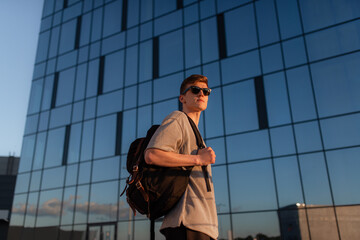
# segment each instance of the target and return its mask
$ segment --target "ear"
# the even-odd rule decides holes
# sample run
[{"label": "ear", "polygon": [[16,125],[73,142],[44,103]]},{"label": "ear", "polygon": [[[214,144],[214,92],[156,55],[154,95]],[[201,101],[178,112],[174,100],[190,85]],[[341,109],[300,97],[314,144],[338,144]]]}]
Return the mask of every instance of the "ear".
[{"label": "ear", "polygon": [[186,104],[186,102],[183,95],[180,95],[179,97],[179,101],[184,104],[185,102]]}]

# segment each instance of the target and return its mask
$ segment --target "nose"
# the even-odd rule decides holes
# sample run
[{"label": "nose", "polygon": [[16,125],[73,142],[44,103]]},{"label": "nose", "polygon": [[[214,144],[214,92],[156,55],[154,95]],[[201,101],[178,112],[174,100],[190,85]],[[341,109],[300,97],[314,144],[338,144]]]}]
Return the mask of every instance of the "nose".
[{"label": "nose", "polygon": [[198,94],[198,95],[202,96],[201,95],[205,96],[203,90],[200,90]]}]

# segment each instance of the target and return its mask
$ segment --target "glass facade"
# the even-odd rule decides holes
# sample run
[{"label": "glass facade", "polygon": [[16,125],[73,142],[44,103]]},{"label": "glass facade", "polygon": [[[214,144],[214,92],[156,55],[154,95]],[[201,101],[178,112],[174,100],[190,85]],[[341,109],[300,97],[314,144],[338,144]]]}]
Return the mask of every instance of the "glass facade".
[{"label": "glass facade", "polygon": [[[129,145],[135,138],[143,136],[152,124],[159,124],[166,115],[179,108],[178,98],[180,83],[185,77],[195,73],[206,75],[213,90],[207,109],[201,117],[199,126],[207,145],[213,147],[218,158],[212,169],[219,223],[219,239],[360,239],[360,233],[360,79],[360,2],[356,0],[200,0],[45,0],[20,164],[13,205],[8,239],[112,239],[150,239],[150,222],[143,216],[134,217],[124,197],[119,196],[125,186],[126,172],[126,155]],[[156,231],[156,239],[164,239],[160,233]]]}]

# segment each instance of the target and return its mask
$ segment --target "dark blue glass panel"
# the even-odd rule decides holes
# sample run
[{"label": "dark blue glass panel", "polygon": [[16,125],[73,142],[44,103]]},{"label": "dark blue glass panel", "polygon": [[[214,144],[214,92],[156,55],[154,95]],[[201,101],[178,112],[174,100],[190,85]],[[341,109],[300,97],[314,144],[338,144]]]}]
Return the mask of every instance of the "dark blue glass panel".
[{"label": "dark blue glass panel", "polygon": [[[355,21],[321,31],[307,35],[306,36],[307,49],[309,54],[309,60],[314,61],[325,58],[357,50],[360,48],[360,21]],[[360,9],[360,3],[359,5],[359,11]]]},{"label": "dark blue glass panel", "polygon": [[229,168],[230,194],[231,198],[231,210],[234,212],[239,212],[257,210],[266,210],[277,209],[276,195],[275,193],[274,178],[272,168],[272,164],[270,160],[265,160],[261,161],[251,162],[231,165]]},{"label": "dark blue glass panel", "polygon": [[331,195],[328,177],[323,153],[317,153],[313,154],[300,155],[299,157],[301,173],[304,190],[306,204],[315,206],[318,205],[332,205]]},{"label": "dark blue glass panel", "polygon": [[[82,2],[77,3],[79,4],[75,4],[68,8],[64,9],[63,17],[63,21],[66,21],[72,18],[76,17],[80,15],[82,10]],[[68,5],[71,5],[70,1],[69,0]]]},{"label": "dark blue glass panel", "polygon": [[23,138],[23,140],[21,152],[21,157],[19,165],[19,173],[22,172],[30,171],[31,169],[33,157],[35,142],[35,136],[37,135],[30,135],[32,136],[27,136]]},{"label": "dark blue glass panel", "polygon": [[30,114],[35,113],[40,111],[41,97],[42,97],[43,83],[44,83],[43,79],[39,79],[41,80],[33,81],[32,84],[31,89],[29,102],[28,109],[28,114]]},{"label": "dark blue glass panel", "polygon": [[274,159],[275,176],[276,178],[279,207],[284,207],[297,205],[295,204],[299,203],[304,203],[304,199],[302,193],[302,188],[300,180],[297,158],[295,156],[291,157],[278,158]]},{"label": "dark blue glass panel", "polygon": [[155,17],[162,15],[168,12],[172,11],[176,9],[176,0],[154,0],[154,8]]},{"label": "dark blue glass panel", "polygon": [[[86,88],[86,97],[89,97],[97,95],[98,81],[99,62],[99,59],[97,59],[90,62],[89,61],[88,70],[88,74]],[[105,89],[105,85],[106,79],[104,76],[104,91]]]},{"label": "dark blue glass panel", "polygon": [[58,106],[72,102],[73,98],[74,85],[75,77],[75,68],[73,68],[60,72],[59,77],[59,79],[57,87],[57,92],[56,97],[57,95],[56,102],[56,106]]},{"label": "dark blue glass panel", "polygon": [[122,17],[122,1],[113,1],[115,2],[106,5],[104,11],[104,22],[103,37],[105,37],[121,31]]},{"label": "dark blue glass panel", "polygon": [[75,45],[75,41],[76,31],[77,19],[73,20],[63,24],[61,28],[61,34],[60,41],[59,54],[69,51],[74,49]]},{"label": "dark blue glass panel", "polygon": [[276,0],[277,9],[279,20],[280,31],[282,39],[292,37],[296,35],[301,34],[302,30],[301,29],[301,24],[299,15],[298,2],[297,0]]},{"label": "dark blue glass panel", "polygon": [[200,46],[199,25],[195,24],[185,28],[185,39],[184,37],[185,45],[185,67],[188,68],[195,66],[200,65]]},{"label": "dark blue glass panel", "polygon": [[140,0],[131,0],[133,1],[128,1],[127,16],[127,27],[129,28],[139,24],[139,8]]},{"label": "dark blue glass panel", "polygon": [[146,106],[138,108],[138,112],[137,127],[137,137],[142,137],[146,136],[148,130],[151,126],[151,115],[152,117],[151,110],[151,106]]},{"label": "dark blue glass panel", "polygon": [[141,82],[143,81],[152,79],[153,70],[152,72],[153,65],[152,60],[153,62],[153,44],[152,40],[150,40],[146,42],[140,44],[140,49],[139,76],[139,81]]},{"label": "dark blue glass panel", "polygon": [[91,23],[92,15],[93,14],[90,13],[82,15],[82,20],[80,36],[80,46],[83,46],[89,43],[90,39],[91,27]]},{"label": "dark blue glass panel", "polygon": [[160,76],[181,70],[183,69],[183,43],[182,39],[183,39],[182,31],[176,31],[159,37],[159,70]]},{"label": "dark blue glass panel", "polygon": [[218,136],[220,136],[224,134],[223,122],[223,118],[222,97],[222,93],[220,88],[215,88],[211,93],[211,94],[208,99],[208,106],[205,112],[205,121],[206,137],[208,138]]},{"label": "dark blue glass panel", "polygon": [[[91,41],[96,41],[100,39],[102,30],[103,11],[103,9],[101,8],[97,8],[99,9],[94,10],[92,17],[92,21],[91,36]],[[112,24],[108,24],[108,25],[112,25],[113,23]]]},{"label": "dark blue glass panel", "polygon": [[[41,132],[43,133],[38,133],[36,141],[36,145],[34,158],[33,165],[33,170],[41,169],[43,165],[44,158],[45,148],[47,133],[48,132]],[[21,155],[23,159],[23,157],[26,155]],[[24,141],[23,145],[25,143]],[[25,138],[24,139],[25,141]]]},{"label": "dark blue glass panel", "polygon": [[307,152],[322,150],[322,146],[319,128],[318,122],[313,121],[315,122],[310,122],[299,124],[294,125],[296,140],[297,148],[298,153]]},{"label": "dark blue glass panel", "polygon": [[[53,88],[54,76],[52,75],[45,78],[45,79],[43,91],[43,95],[42,99],[41,110],[46,110],[50,109],[51,102],[52,100]],[[33,84],[35,83],[34,81]]]},{"label": "dark blue glass panel", "polygon": [[177,110],[178,108],[178,99],[174,99],[154,104],[153,109],[153,124],[161,124],[161,123],[167,115],[168,115],[173,111]]},{"label": "dark blue glass panel", "polygon": [[125,36],[124,32],[122,32],[113,36],[102,40],[102,47],[101,52],[102,50],[102,55],[109,54],[107,53],[113,52],[122,48],[125,46]]},{"label": "dark blue glass panel", "polygon": [[27,194],[18,194],[14,196],[14,198],[12,208],[11,220],[10,221],[10,226],[23,226],[26,206],[27,196]]},{"label": "dark blue glass panel", "polygon": [[123,87],[124,70],[124,51],[118,51],[118,52],[108,55],[105,58],[104,75],[103,92],[107,92],[113,90],[118,89]]},{"label": "dark blue glass panel", "polygon": [[128,109],[131,108],[136,107],[137,103],[137,86],[135,86],[131,87],[125,88],[124,93],[124,109]]},{"label": "dark blue glass panel", "polygon": [[140,28],[140,41],[142,41],[148,39],[152,37],[153,30],[153,26],[152,22],[148,22],[146,23],[141,25]]},{"label": "dark blue glass panel", "polygon": [[279,222],[278,213],[274,211],[275,212],[264,212],[252,213],[236,214],[232,216],[233,221],[234,233],[233,232],[234,239],[246,239],[247,237],[250,239],[254,239],[254,238],[258,239],[257,236],[265,238],[272,238],[277,239],[276,238],[280,239],[280,229]]},{"label": "dark blue glass panel", "polygon": [[51,112],[47,111],[46,112],[42,112],[40,115],[39,124],[38,131],[42,131],[48,129],[49,119],[49,113]]},{"label": "dark blue glass panel", "polygon": [[[279,36],[277,19],[276,14],[274,3],[274,1],[264,0],[260,0],[255,3],[257,21],[257,25],[259,34],[260,45],[264,45],[269,44],[275,42],[279,40]],[[254,11],[252,10],[248,9],[252,12]]]},{"label": "dark blue glass panel", "polygon": [[42,180],[41,189],[49,189],[54,188],[63,187],[64,183],[65,171],[65,167],[58,167],[60,168],[55,168],[44,170],[43,173]]},{"label": "dark blue glass panel", "polygon": [[36,62],[40,62],[46,60],[48,52],[49,41],[50,35],[50,31],[46,31],[48,32],[41,33],[39,36],[37,51],[36,58]]},{"label": "dark blue glass panel", "polygon": [[79,65],[77,69],[77,74],[76,78],[75,87],[74,101],[81,100],[84,98],[85,94],[86,75],[87,71],[87,64],[81,64],[83,65]]},{"label": "dark blue glass panel", "polygon": [[53,27],[56,26],[60,25],[62,20],[62,11],[58,11],[58,12],[54,14],[53,21]]},{"label": "dark blue glass panel", "polygon": [[114,157],[112,158],[95,161],[93,163],[92,182],[95,182],[109,180],[118,179],[119,177],[120,163],[120,157]]},{"label": "dark blue glass panel", "polygon": [[336,205],[359,204],[360,202],[360,191],[359,187],[360,179],[360,175],[358,174],[360,170],[360,161],[358,161],[360,150],[359,148],[349,148],[351,149],[346,149],[326,152],[326,154],[329,170],[330,178],[334,199]]},{"label": "dark blue glass panel", "polygon": [[125,74],[125,86],[128,86],[137,83],[138,67],[138,45],[136,45],[132,47],[126,49],[126,55]]},{"label": "dark blue glass panel", "polygon": [[239,83],[230,85],[223,88],[224,107],[225,117],[225,129],[227,134],[258,129],[258,121],[256,101],[254,86],[253,81],[245,81]]},{"label": "dark blue glass panel", "polygon": [[60,71],[73,66],[76,64],[77,56],[78,55],[77,50],[63,55],[58,58],[57,67],[57,71]]},{"label": "dark blue glass panel", "polygon": [[328,149],[358,145],[360,144],[360,127],[359,123],[360,119],[360,114],[353,114],[351,115],[345,116],[328,119],[322,120],[320,121],[322,134],[324,143],[324,149]]},{"label": "dark blue glass panel", "polygon": [[138,105],[142,106],[141,105],[150,103],[152,100],[152,82],[145,82],[147,83],[140,84],[139,87],[138,104]]},{"label": "dark blue glass panel", "polygon": [[318,108],[319,116],[323,117],[351,112],[360,110],[360,82],[357,77],[360,76],[360,53],[355,53],[353,54],[347,55],[340,57],[317,63],[311,65],[311,68],[316,99]]},{"label": "dark blue glass panel", "polygon": [[[91,186],[90,197],[90,202],[92,203],[89,208],[89,222],[104,222],[115,221],[117,217],[118,201],[118,181],[94,184]],[[102,197],[106,195],[106,198]]]},{"label": "dark blue glass panel", "polygon": [[57,128],[59,129],[52,130],[48,132],[47,144],[46,146],[45,161],[44,168],[48,167],[59,166],[62,164],[63,152],[65,130],[65,129],[66,128]]},{"label": "dark blue glass panel", "polygon": [[153,1],[143,0],[141,0],[141,12],[140,16],[141,18],[141,22],[143,22],[151,19],[153,15]]},{"label": "dark blue glass panel", "polygon": [[179,91],[181,83],[183,79],[183,73],[178,73],[173,75],[158,79],[154,81],[154,101],[158,101],[170,98],[179,96]]},{"label": "dark blue glass panel", "polygon": [[31,176],[31,180],[30,187],[29,191],[36,191],[40,189],[41,177],[41,175],[42,171],[34,171],[36,172],[32,172]]},{"label": "dark blue glass panel", "polygon": [[217,1],[217,9],[218,13],[238,6],[248,2],[251,2],[251,0],[228,0],[224,1]]},{"label": "dark blue glass panel", "polygon": [[77,188],[76,197],[75,212],[74,223],[86,223],[87,221],[88,210],[89,196],[89,185],[84,185],[82,186],[78,186]]},{"label": "dark blue glass panel", "polygon": [[72,165],[68,165],[66,171],[65,187],[66,186],[71,186],[76,184],[77,183],[78,173],[78,164],[74,164]]},{"label": "dark blue glass panel", "polygon": [[31,228],[35,226],[35,222],[36,220],[35,215],[36,217],[37,208],[39,193],[37,192],[33,193],[29,193],[27,204],[26,209],[27,207],[26,214],[24,223],[24,227],[29,228]]},{"label": "dark blue glass panel", "polygon": [[67,163],[74,163],[79,161],[80,152],[81,134],[81,130],[82,124],[80,123],[76,124],[71,125],[70,135],[69,142],[68,150]]},{"label": "dark blue glass panel", "polygon": [[225,59],[221,61],[222,75],[222,83],[228,83],[256,76],[261,75],[259,55],[259,51],[253,51],[248,53]]},{"label": "dark blue glass panel", "polygon": [[210,61],[216,60],[219,58],[218,43],[217,22],[215,17],[201,22],[201,39],[202,55],[202,59],[204,63],[206,63]]},{"label": "dark blue glass panel", "polygon": [[49,51],[49,58],[55,57],[58,53],[59,38],[60,34],[60,27],[54,27],[51,32],[50,46]]},{"label": "dark blue glass panel", "polygon": [[356,18],[360,16],[360,2],[356,0],[350,0],[342,1],[344,0],[324,1],[317,1],[305,0],[299,2],[301,9],[303,23],[305,32],[311,31],[348,20]]},{"label": "dark blue glass panel", "polygon": [[52,60],[48,60],[46,68],[46,75],[53,74],[55,72],[56,66],[56,60],[58,59],[50,59]]},{"label": "dark blue glass panel", "polygon": [[116,115],[110,115],[110,116],[99,118],[96,121],[95,143],[94,150],[94,158],[99,158],[103,157],[112,156],[115,154],[116,128],[116,124],[117,120]]},{"label": "dark blue glass panel", "polygon": [[52,128],[66,125],[70,123],[71,119],[71,109],[72,105],[65,105],[67,106],[55,108],[51,110],[50,117],[50,128]]},{"label": "dark blue glass panel", "polygon": [[96,58],[100,56],[100,42],[97,42],[90,45],[90,59],[92,59]]},{"label": "dark blue glass panel", "polygon": [[286,126],[284,127],[274,128],[270,129],[271,142],[272,152],[274,156],[286,155],[291,154],[295,154],[295,145],[294,140],[293,131],[291,126]]},{"label": "dark blue glass panel", "polygon": [[36,132],[38,127],[39,114],[35,114],[37,115],[28,116],[26,119],[26,121],[24,133],[26,135],[31,134]]},{"label": "dark blue glass panel", "polygon": [[230,136],[226,138],[227,146],[227,152],[228,162],[233,162],[264,158],[270,157],[271,153],[270,152],[270,148],[268,132],[266,130],[262,131]]},{"label": "dark blue glass panel", "polygon": [[64,190],[64,194],[62,203],[61,220],[61,225],[66,225],[71,224],[73,223],[75,199],[74,197],[76,194],[76,189],[75,187],[71,187],[69,188],[65,188]]},{"label": "dark blue glass panel", "polygon": [[33,79],[36,79],[41,77],[45,75],[45,70],[46,64],[45,62],[40,64],[35,65],[33,75]]},{"label": "dark blue glass panel", "polygon": [[205,75],[208,79],[208,83],[210,88],[215,87],[220,85],[221,81],[219,66],[219,62],[215,62],[203,66],[203,75]]},{"label": "dark blue glass panel", "polygon": [[135,28],[130,29],[127,31],[126,38],[127,39],[126,44],[128,46],[132,45],[136,43],[138,43],[139,39],[139,27],[135,27]]},{"label": "dark blue glass panel", "polygon": [[49,1],[44,1],[43,14],[42,16],[44,17],[45,16],[52,14],[54,9],[54,0],[47,0]]},{"label": "dark blue glass panel", "polygon": [[85,108],[84,119],[87,120],[95,117],[96,111],[95,113],[96,105],[96,98],[90,98],[92,99],[87,99],[85,102]]},{"label": "dark blue glass panel", "polygon": [[283,64],[281,50],[279,43],[271,46],[267,47],[261,49],[261,59],[263,71],[263,73],[267,73],[282,69],[283,68]]},{"label": "dark blue glass panel", "polygon": [[106,115],[106,114],[118,112],[122,110],[123,91],[121,90],[107,94],[104,94],[98,97],[97,114],[97,116]]},{"label": "dark blue glass panel", "polygon": [[216,5],[215,0],[202,0],[204,1],[200,1],[200,15],[201,19],[214,15],[215,15],[216,11]]},{"label": "dark blue glass panel", "polygon": [[226,38],[227,50],[228,55],[231,55],[255,48],[258,46],[257,42],[257,38],[255,22],[253,6],[248,4],[247,6],[236,9],[232,11],[228,12],[224,15],[225,19]]},{"label": "dark blue glass panel", "polygon": [[298,68],[286,71],[288,86],[290,97],[290,102],[293,120],[294,121],[300,121],[312,119],[316,118],[316,112],[312,88],[309,72],[307,66]]},{"label": "dark blue glass panel", "polygon": [[292,39],[288,41],[283,42],[283,49],[285,65],[287,68],[306,63],[307,59],[305,50],[303,37],[299,37],[299,38]]},{"label": "dark blue glass panel", "polygon": [[181,27],[183,21],[182,12],[183,11],[177,11],[173,13],[156,19],[155,18],[154,29],[154,35],[156,36],[170,31],[178,28]]},{"label": "dark blue glass panel", "polygon": [[194,4],[188,7],[184,8],[184,23],[185,25],[193,23],[199,20],[199,13],[198,9],[199,5],[198,4]]},{"label": "dark blue glass panel", "polygon": [[94,120],[90,120],[83,123],[82,141],[81,144],[81,155],[80,159],[81,161],[90,160],[92,157],[93,142],[94,128]]},{"label": "dark blue glass panel", "polygon": [[72,117],[71,123],[72,121],[72,123],[81,121],[83,120],[84,106],[84,101],[79,101],[81,102],[77,102],[73,104]]},{"label": "dark blue glass panel", "polygon": [[[207,146],[212,148],[214,151],[216,155],[216,160],[215,165],[222,164],[226,163],[225,146],[224,138],[216,138],[214,139],[206,140],[206,144]],[[216,182],[216,179],[215,180]]]},{"label": "dark blue glass panel", "polygon": [[229,212],[230,209],[229,204],[228,183],[227,178],[227,173],[226,166],[219,166],[217,167],[213,167],[212,170],[212,180],[214,184],[214,188],[215,194],[216,203],[217,213],[225,213]]},{"label": "dark blue glass panel", "polygon": [[62,189],[58,189],[56,190],[44,191],[40,192],[39,202],[38,213],[42,213],[37,215],[36,223],[36,227],[58,226],[60,222],[60,216],[59,211],[61,204],[63,190]]},{"label": "dark blue glass panel", "polygon": [[79,49],[78,62],[79,63],[83,63],[88,61],[89,57],[89,46],[84,46],[86,47],[82,47]]},{"label": "dark blue glass panel", "polygon": [[292,122],[291,121],[290,111],[289,107],[287,91],[285,80],[283,72],[279,73],[273,74],[264,77],[264,86],[265,90],[266,102],[268,117],[269,125],[272,126],[284,124]]},{"label": "dark blue glass panel", "polygon": [[124,111],[123,114],[122,136],[122,142],[121,140],[122,145],[121,152],[123,153],[127,153],[130,145],[135,139],[136,137],[136,110],[132,110],[128,111]]},{"label": "dark blue glass panel", "polygon": [[18,174],[17,176],[15,190],[14,192],[17,193],[29,192],[28,191],[30,179],[30,173],[25,173],[23,174]]},{"label": "dark blue glass panel", "polygon": [[79,184],[89,183],[90,182],[91,172],[91,162],[86,162],[84,163],[79,164],[78,185]]}]

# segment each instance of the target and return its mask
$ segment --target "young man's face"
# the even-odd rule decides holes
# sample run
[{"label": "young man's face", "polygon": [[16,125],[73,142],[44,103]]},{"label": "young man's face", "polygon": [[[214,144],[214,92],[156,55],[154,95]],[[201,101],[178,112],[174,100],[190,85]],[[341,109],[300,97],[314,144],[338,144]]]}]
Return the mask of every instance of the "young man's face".
[{"label": "young man's face", "polygon": [[[183,110],[189,112],[199,112],[203,111],[207,108],[208,96],[203,95],[205,94],[201,90],[198,94],[194,94],[191,90],[188,90],[184,95],[180,95],[180,97],[179,98],[183,105]],[[188,84],[185,89],[186,89],[191,86],[196,86],[202,88],[207,88],[208,86],[203,82],[197,82],[192,84]]]}]

